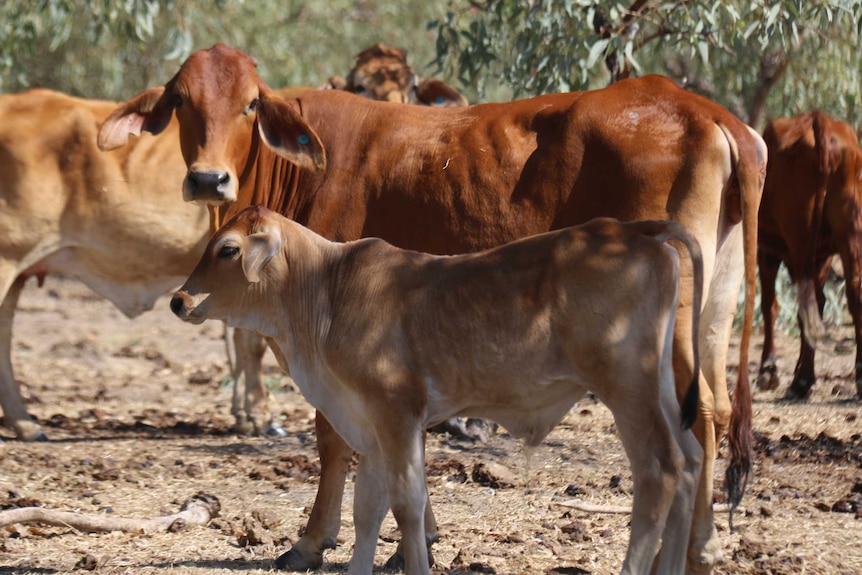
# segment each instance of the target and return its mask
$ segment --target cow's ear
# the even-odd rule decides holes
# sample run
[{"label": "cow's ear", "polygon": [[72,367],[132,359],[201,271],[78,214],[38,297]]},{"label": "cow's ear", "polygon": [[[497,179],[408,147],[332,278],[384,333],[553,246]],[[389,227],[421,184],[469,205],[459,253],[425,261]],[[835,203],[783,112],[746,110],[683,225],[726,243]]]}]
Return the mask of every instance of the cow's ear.
[{"label": "cow's ear", "polygon": [[456,90],[444,82],[435,78],[424,78],[417,84],[416,95],[417,99],[420,104],[437,107],[449,107],[464,106],[468,105],[467,99]]},{"label": "cow's ear", "polygon": [[257,117],[260,135],[266,145],[279,155],[302,168],[315,172],[322,172],[326,166],[326,156],[324,147],[317,134],[305,121],[299,111],[297,101],[286,102],[278,98],[262,95],[257,108]]},{"label": "cow's ear", "polygon": [[348,85],[347,81],[344,77],[338,76],[330,76],[320,89],[330,89],[341,90],[343,91],[348,89]]},{"label": "cow's ear", "polygon": [[249,282],[256,283],[260,281],[260,274],[263,269],[280,249],[282,244],[280,236],[277,232],[270,230],[265,230],[247,236],[246,248],[243,254],[242,263],[243,272]]},{"label": "cow's ear", "polygon": [[148,131],[155,135],[163,131],[170,121],[173,111],[173,107],[166,95],[164,87],[156,87],[145,91],[118,106],[108,117],[100,128],[97,142],[100,149],[105,151],[115,149],[126,145],[130,134],[140,137],[141,131]]}]

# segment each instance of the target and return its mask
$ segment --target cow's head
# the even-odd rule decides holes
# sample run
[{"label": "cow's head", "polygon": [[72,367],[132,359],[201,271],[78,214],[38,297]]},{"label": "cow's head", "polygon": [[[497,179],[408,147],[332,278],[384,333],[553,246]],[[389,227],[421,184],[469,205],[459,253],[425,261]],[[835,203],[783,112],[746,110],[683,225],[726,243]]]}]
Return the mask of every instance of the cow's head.
[{"label": "cow's head", "polygon": [[324,84],[324,88],[345,90],[373,100],[446,107],[467,105],[466,99],[456,90],[440,80],[429,78],[420,80],[417,74],[408,63],[406,53],[402,50],[379,43],[364,50],[359,54],[355,65],[346,78],[333,76]]},{"label": "cow's head", "polygon": [[303,119],[296,101],[287,102],[279,98],[256,73],[256,61],[242,52],[218,43],[211,48],[193,53],[183,64],[177,74],[164,86],[147,90],[122,104],[109,116],[100,129],[98,143],[103,150],[113,149],[127,144],[129,134],[138,135],[144,130],[158,135],[166,126],[175,112],[180,128],[181,149],[188,169],[183,188],[184,199],[214,205],[236,201],[240,181],[255,160],[259,137],[274,152],[305,169],[321,172],[326,166],[325,152],[319,137]]},{"label": "cow's head", "polygon": [[265,301],[268,289],[277,279],[265,281],[265,270],[272,276],[278,276],[277,266],[270,263],[282,249],[282,228],[275,213],[262,206],[254,206],[242,210],[217,231],[210,240],[197,266],[185,283],[171,299],[170,308],[181,320],[197,324],[209,319],[224,320],[235,326],[266,331],[264,324],[268,323]]}]

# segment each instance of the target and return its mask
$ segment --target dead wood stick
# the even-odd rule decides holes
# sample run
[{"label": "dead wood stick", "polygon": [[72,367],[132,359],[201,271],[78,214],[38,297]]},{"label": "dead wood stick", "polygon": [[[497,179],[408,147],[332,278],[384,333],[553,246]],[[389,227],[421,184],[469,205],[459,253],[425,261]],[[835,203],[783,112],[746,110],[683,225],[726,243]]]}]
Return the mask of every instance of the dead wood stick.
[{"label": "dead wood stick", "polygon": [[[604,505],[587,503],[579,499],[573,499],[560,502],[554,502],[553,504],[563,507],[589,513],[622,514],[631,514],[631,506]],[[729,505],[725,504],[716,504],[712,507],[715,513],[727,513],[729,510]],[[739,507],[735,511],[745,513],[745,508]]]},{"label": "dead wood stick", "polygon": [[552,503],[555,505],[589,513],[625,514],[631,514],[631,506],[605,505],[588,503],[578,499],[573,499],[565,501]]},{"label": "dead wood stick", "polygon": [[190,498],[183,504],[179,513],[155,518],[136,518],[108,517],[60,511],[38,507],[27,507],[0,511],[0,527],[17,523],[35,523],[71,527],[82,532],[98,532],[119,531],[137,533],[168,531],[174,532],[191,525],[205,525],[219,514],[220,504],[215,496],[204,493],[198,493]]}]

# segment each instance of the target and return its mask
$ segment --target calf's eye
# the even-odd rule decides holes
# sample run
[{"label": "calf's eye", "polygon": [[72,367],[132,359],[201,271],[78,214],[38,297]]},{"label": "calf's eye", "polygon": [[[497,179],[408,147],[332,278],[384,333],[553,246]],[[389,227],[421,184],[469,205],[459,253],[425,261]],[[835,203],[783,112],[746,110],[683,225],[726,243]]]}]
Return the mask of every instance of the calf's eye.
[{"label": "calf's eye", "polygon": [[227,245],[222,247],[218,253],[218,258],[222,258],[224,259],[231,258],[235,256],[239,253],[239,247]]}]

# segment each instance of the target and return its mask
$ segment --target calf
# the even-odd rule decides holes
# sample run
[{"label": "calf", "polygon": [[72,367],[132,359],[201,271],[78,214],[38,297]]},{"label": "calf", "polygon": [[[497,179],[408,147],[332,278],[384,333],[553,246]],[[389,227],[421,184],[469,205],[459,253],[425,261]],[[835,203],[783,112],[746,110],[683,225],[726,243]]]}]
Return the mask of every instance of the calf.
[{"label": "calf", "polygon": [[194,324],[216,318],[263,334],[302,392],[360,457],[354,502],[356,542],[348,573],[370,574],[382,519],[390,507],[401,530],[406,574],[429,573],[425,517],[426,493],[422,434],[425,427],[454,416],[473,415],[496,421],[529,445],[537,445],[588,390],[610,407],[632,467],[634,491],[631,537],[622,573],[649,574],[661,542],[657,565],[659,574],[683,574],[694,500],[703,453],[690,428],[698,405],[698,377],[693,378],[681,410],[676,398],[671,354],[680,280],[678,254],[663,242],[681,240],[691,256],[693,273],[693,329],[688,343],[695,362],[703,277],[699,243],[676,222],[621,223],[607,218],[525,239],[471,255],[437,256],[399,249],[376,238],[336,244],[261,206],[245,208],[215,234],[191,277],[170,302],[175,315]]},{"label": "calf", "polygon": [[762,290],[761,308],[764,320],[764,345],[757,383],[760,389],[776,389],[779,382],[773,335],[778,306],[775,296],[775,281],[780,264],[784,262],[797,289],[799,304],[799,322],[802,335],[800,352],[792,382],[785,395],[790,398],[806,398],[815,382],[814,362],[816,341],[823,333],[820,316],[825,302],[823,288],[833,255],[839,253],[845,273],[847,302],[854,326],[857,347],[855,366],[857,395],[862,397],[862,291],[860,285],[862,254],[862,196],[862,150],[852,127],[815,111],[798,117],[777,119],[763,132],[770,156],[759,217],[758,260]]}]

